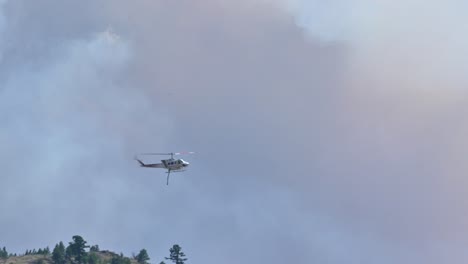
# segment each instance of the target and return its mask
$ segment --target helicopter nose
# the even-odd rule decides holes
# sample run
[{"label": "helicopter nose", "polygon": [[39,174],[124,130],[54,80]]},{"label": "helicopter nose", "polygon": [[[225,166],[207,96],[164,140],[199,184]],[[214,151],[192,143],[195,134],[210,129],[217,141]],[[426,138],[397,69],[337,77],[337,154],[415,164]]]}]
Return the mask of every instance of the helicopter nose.
[{"label": "helicopter nose", "polygon": [[184,167],[188,167],[189,165],[189,163],[188,162],[184,162],[183,165]]}]

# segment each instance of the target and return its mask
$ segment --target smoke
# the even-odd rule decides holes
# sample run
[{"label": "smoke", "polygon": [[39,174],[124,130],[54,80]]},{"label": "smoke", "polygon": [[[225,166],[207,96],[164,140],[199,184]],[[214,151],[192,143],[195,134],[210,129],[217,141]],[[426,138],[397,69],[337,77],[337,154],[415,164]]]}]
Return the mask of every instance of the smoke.
[{"label": "smoke", "polygon": [[[123,77],[133,56],[131,43],[103,25],[101,31],[89,30],[61,31],[56,28],[63,25],[42,29],[38,24],[33,32],[28,32],[32,26],[26,21],[13,16],[17,7],[24,4],[18,1],[10,4],[8,21],[13,25],[7,28],[4,35],[8,42],[3,51],[5,56],[1,66],[3,70],[0,103],[2,126],[0,137],[2,144],[2,190],[0,209],[5,213],[1,219],[2,225],[12,227],[3,231],[1,237],[15,250],[20,252],[27,248],[49,245],[68,238],[75,234],[86,233],[82,230],[102,230],[108,218],[100,218],[100,214],[112,215],[108,211],[114,212],[112,204],[133,185],[124,183],[126,179],[115,175],[130,175],[127,170],[133,166],[132,154],[144,147],[164,146],[163,139],[171,130],[171,121],[155,113],[147,116],[157,108],[139,91],[130,87]],[[153,137],[156,128],[166,128],[158,133],[160,137]],[[140,123],[145,123],[145,129],[140,129]],[[41,37],[29,39],[31,34]]]},{"label": "smoke", "polygon": [[[467,21],[460,8],[465,5],[457,0],[441,3],[434,1],[389,1],[374,3],[367,1],[335,1],[324,3],[312,0],[299,14],[298,24],[307,29],[308,33],[326,42],[343,41],[347,44],[347,69],[343,79],[346,84],[340,101],[344,107],[340,117],[334,120],[342,126],[340,136],[329,142],[328,154],[319,158],[330,167],[321,168],[331,177],[320,185],[320,197],[328,201],[327,210],[332,209],[348,221],[355,221],[354,228],[361,225],[361,232],[373,230],[372,234],[379,234],[381,241],[395,241],[409,250],[399,262],[427,262],[434,263],[461,260],[467,258],[462,249],[467,231],[464,200],[467,183],[463,176],[466,170],[464,135],[467,127],[463,117],[466,112],[467,79],[463,72],[468,65],[466,30]],[[337,13],[339,18],[328,23]]]},{"label": "smoke", "polygon": [[[463,142],[467,127],[463,119],[466,108],[466,55],[465,20],[459,3],[367,1],[215,1],[137,1],[61,2],[45,1],[5,1],[0,61],[1,182],[0,205],[3,244],[15,251],[66,241],[78,233],[92,244],[129,253],[147,247],[153,262],[163,258],[172,242],[181,244],[192,262],[250,262],[407,263],[463,262],[467,257],[463,248],[466,243],[465,167],[466,146]],[[193,150],[189,172],[174,175],[168,188],[162,171],[139,169],[131,157],[137,152]]]},{"label": "smoke", "polygon": [[[6,2],[6,0],[2,0],[1,2],[0,0],[0,51],[3,51],[3,48],[5,44],[5,41],[3,37],[3,34],[5,26],[5,20],[3,12],[3,6]],[[3,53],[0,53],[0,63],[3,57]]]}]

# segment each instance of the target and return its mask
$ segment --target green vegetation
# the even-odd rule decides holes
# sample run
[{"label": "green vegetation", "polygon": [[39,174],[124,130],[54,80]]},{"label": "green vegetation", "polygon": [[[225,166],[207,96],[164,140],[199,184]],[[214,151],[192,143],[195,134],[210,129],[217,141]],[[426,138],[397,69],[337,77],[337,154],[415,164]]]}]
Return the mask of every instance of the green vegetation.
[{"label": "green vegetation", "polygon": [[66,263],[65,252],[66,251],[63,242],[58,243],[60,244],[56,244],[55,248],[53,250],[52,255],[52,259],[54,263],[55,264],[64,264]]},{"label": "green vegetation", "polygon": [[99,251],[99,246],[97,245],[92,246],[90,248],[90,252],[99,252],[100,250]]},{"label": "green vegetation", "polygon": [[1,248],[3,249],[0,249],[0,258],[4,258],[2,259],[8,258],[8,256],[9,256],[7,251],[5,247]]},{"label": "green vegetation", "polygon": [[[100,250],[98,245],[89,246],[85,240],[80,235],[74,235],[66,248],[62,241],[56,244],[51,253],[49,247],[27,250],[22,254],[15,254],[9,253],[5,247],[0,248],[0,264],[149,264],[150,257],[146,249],[141,249],[138,254],[130,258],[123,255],[123,253],[117,254],[107,250]],[[164,258],[176,264],[185,264],[187,259],[180,246],[176,244],[169,249],[169,257]],[[166,264],[162,261],[155,263]]]},{"label": "green vegetation", "polygon": [[136,257],[137,262],[140,264],[148,264],[148,262],[150,259],[148,254],[146,250],[147,249],[142,249]]},{"label": "green vegetation", "polygon": [[170,260],[176,264],[184,264],[187,259],[186,257],[185,259],[185,254],[181,251],[181,247],[180,246],[176,244],[170,250],[170,257],[167,257],[164,259],[169,260]]},{"label": "green vegetation", "polygon": [[74,242],[70,242],[68,247],[66,248],[65,252],[65,256],[68,261],[73,264],[73,263],[80,264],[85,264],[85,262],[87,255],[86,248],[90,248],[86,244],[87,242],[80,236],[76,235],[72,237],[73,241]]},{"label": "green vegetation", "polygon": [[130,259],[126,257],[121,253],[120,255],[114,256],[111,260],[111,264],[131,264],[131,260]]}]

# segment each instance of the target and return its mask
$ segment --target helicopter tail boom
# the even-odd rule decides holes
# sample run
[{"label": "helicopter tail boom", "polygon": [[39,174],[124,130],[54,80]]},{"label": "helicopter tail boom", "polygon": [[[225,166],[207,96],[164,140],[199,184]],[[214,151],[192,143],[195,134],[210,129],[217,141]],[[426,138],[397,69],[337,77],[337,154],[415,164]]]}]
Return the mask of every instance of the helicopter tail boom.
[{"label": "helicopter tail boom", "polygon": [[164,164],[160,163],[152,164],[146,164],[141,161],[142,160],[136,159],[139,162],[140,166],[140,167],[155,168],[165,168]]}]

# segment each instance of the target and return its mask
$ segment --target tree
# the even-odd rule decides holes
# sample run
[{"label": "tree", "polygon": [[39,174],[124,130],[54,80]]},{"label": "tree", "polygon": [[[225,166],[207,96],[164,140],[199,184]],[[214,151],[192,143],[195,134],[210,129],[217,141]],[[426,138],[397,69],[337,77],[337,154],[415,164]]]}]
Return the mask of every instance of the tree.
[{"label": "tree", "polygon": [[90,251],[93,252],[99,252],[100,250],[98,245],[94,245],[90,247]]},{"label": "tree", "polygon": [[185,259],[185,254],[181,251],[181,247],[179,245],[175,244],[169,251],[170,251],[170,256],[168,259],[167,257],[164,259],[170,260],[176,264],[184,264],[187,259],[186,257]]},{"label": "tree", "polygon": [[66,260],[65,246],[64,246],[63,242],[61,242],[55,246],[52,253],[52,257],[54,264],[65,264]]},{"label": "tree", "polygon": [[67,262],[72,262],[73,255],[72,250],[72,249],[69,245],[67,248],[66,246],[65,252],[65,256],[66,262],[69,261]]},{"label": "tree", "polygon": [[6,249],[6,247],[2,247],[4,248],[0,249],[0,258],[8,258],[8,253]]},{"label": "tree", "polygon": [[66,250],[66,254],[69,259],[74,258],[74,260],[78,263],[84,263],[85,257],[86,257],[86,253],[85,248],[86,248],[90,247],[86,245],[87,242],[80,236],[76,235],[72,237],[73,241],[74,242],[69,242],[69,245]]},{"label": "tree", "polygon": [[148,264],[148,260],[150,260],[149,256],[146,250],[147,249],[142,249],[136,257],[135,259],[136,259],[139,264]]},{"label": "tree", "polygon": [[88,254],[87,263],[90,264],[98,264],[99,262],[99,258],[97,254],[93,251]]},{"label": "tree", "polygon": [[111,260],[111,264],[130,264],[131,262],[129,258],[123,256],[122,252],[120,255],[116,256],[114,256]]}]

